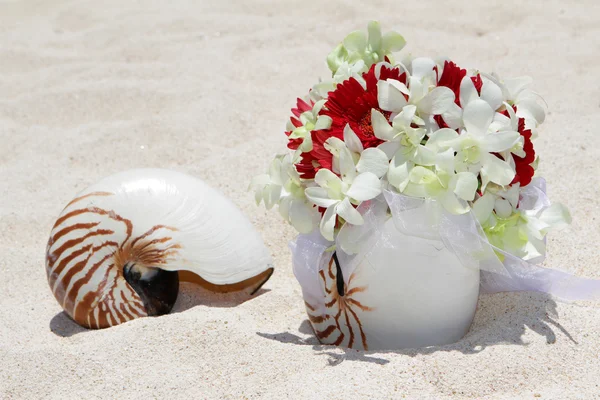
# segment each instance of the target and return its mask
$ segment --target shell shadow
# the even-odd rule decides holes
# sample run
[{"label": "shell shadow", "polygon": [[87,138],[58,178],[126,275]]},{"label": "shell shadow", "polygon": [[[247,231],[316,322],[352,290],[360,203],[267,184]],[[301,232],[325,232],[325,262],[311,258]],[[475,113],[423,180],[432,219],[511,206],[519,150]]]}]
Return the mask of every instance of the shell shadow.
[{"label": "shell shadow", "polygon": [[[261,288],[253,292],[252,288],[233,292],[219,293],[212,291],[193,283],[185,282],[180,282],[179,291],[177,300],[170,313],[171,314],[182,312],[199,305],[204,305],[210,307],[235,307],[247,301],[269,292],[270,289]],[[60,312],[52,318],[49,325],[51,332],[60,337],[70,337],[74,335],[91,331],[91,330],[80,326],[74,321],[64,312]],[[149,318],[161,318],[159,317],[146,317]]]},{"label": "shell shadow", "polygon": [[528,346],[522,338],[528,328],[546,339],[546,343],[551,344],[555,343],[557,339],[556,331],[561,331],[571,342],[578,343],[571,335],[558,321],[557,304],[548,294],[524,292],[480,296],[474,321],[467,335],[458,342],[453,344],[410,349],[379,351],[365,351],[339,348],[332,346],[319,344],[308,320],[304,320],[298,328],[298,332],[311,337],[304,338],[289,332],[275,334],[257,333],[261,337],[289,344],[312,346],[317,355],[328,355],[328,365],[335,366],[344,361],[358,361],[384,364],[390,361],[373,355],[392,354],[400,354],[412,357],[419,355],[426,355],[438,352],[460,352],[464,354],[476,354],[484,351],[487,347],[501,344]]}]

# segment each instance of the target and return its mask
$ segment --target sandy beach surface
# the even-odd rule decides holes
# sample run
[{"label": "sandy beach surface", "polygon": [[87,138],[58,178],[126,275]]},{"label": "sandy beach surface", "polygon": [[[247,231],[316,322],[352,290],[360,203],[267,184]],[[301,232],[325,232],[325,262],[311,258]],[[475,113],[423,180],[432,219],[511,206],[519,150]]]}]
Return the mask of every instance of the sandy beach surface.
[{"label": "sandy beach surface", "polygon": [[[363,352],[318,345],[307,322],[300,288],[293,275],[287,242],[296,234],[276,213],[256,207],[247,187],[251,177],[264,171],[271,156],[285,148],[284,126],[296,97],[304,94],[319,76],[326,77],[325,55],[351,30],[364,29],[369,19],[380,19],[385,30],[396,29],[409,41],[405,52],[427,56],[450,56],[460,65],[511,76],[529,75],[535,78],[534,88],[546,99],[550,112],[535,144],[552,200],[565,203],[573,213],[573,226],[548,238],[549,256],[545,265],[600,279],[600,10],[596,1],[416,1],[190,1],[0,1],[0,398],[59,399],[127,398],[326,399],[391,398],[600,399],[600,303],[564,304],[535,293],[512,293],[482,296],[471,332],[456,345],[388,352]],[[64,314],[48,288],[44,268],[45,247],[51,227],[64,205],[79,191],[104,176],[135,167],[164,167],[192,174],[224,192],[245,212],[261,233],[274,258],[277,271],[258,296],[214,295],[185,284],[173,314],[157,318],[145,318],[101,331],[84,331]]]}]

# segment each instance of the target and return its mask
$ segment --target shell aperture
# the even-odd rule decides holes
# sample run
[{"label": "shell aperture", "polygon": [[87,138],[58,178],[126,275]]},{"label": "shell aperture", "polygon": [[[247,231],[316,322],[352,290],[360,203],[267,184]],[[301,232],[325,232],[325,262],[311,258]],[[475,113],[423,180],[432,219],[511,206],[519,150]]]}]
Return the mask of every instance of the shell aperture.
[{"label": "shell aperture", "polygon": [[254,293],[269,279],[273,271],[271,258],[259,234],[238,208],[220,193],[196,178],[178,172],[158,169],[136,169],[112,175],[87,188],[66,206],[52,228],[47,248],[46,261],[47,278],[52,292],[67,314],[82,326],[90,328],[104,328],[148,315],[161,315],[170,312],[176,300],[179,279],[193,280],[210,290],[222,292],[249,289]]}]

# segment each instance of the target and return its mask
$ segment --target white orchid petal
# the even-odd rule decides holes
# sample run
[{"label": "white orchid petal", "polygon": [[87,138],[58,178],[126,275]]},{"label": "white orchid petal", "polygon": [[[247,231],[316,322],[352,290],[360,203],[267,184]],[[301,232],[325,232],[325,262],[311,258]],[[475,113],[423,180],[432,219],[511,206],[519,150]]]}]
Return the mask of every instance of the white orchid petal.
[{"label": "white orchid petal", "polygon": [[328,116],[323,115],[318,117],[313,129],[314,130],[325,130],[330,128],[332,123],[332,118]]},{"label": "white orchid petal", "polygon": [[367,45],[367,39],[366,34],[362,31],[355,31],[346,36],[343,42],[344,47],[350,52],[356,52],[363,53]]},{"label": "white orchid petal", "polygon": [[312,203],[320,207],[326,208],[338,203],[340,201],[330,198],[326,189],[318,187],[310,187],[305,190],[305,194],[308,200]]},{"label": "white orchid petal", "polygon": [[376,21],[370,21],[367,28],[368,34],[368,43],[372,49],[381,49],[382,39],[380,23]]},{"label": "white orchid petal", "polygon": [[494,112],[487,102],[480,100],[475,100],[471,102],[464,108],[463,117],[464,124],[468,132],[475,135],[482,136],[487,133],[488,128],[492,121],[494,116]]},{"label": "white orchid petal", "polygon": [[335,207],[337,214],[347,222],[353,225],[359,225],[363,224],[364,220],[362,216],[353,206],[350,202],[348,198],[345,198],[342,202],[338,203]]},{"label": "white orchid petal", "polygon": [[392,141],[394,142],[385,142],[379,145],[377,148],[381,150],[385,153],[388,158],[390,161],[399,149],[401,145],[401,143],[397,141]]},{"label": "white orchid petal", "polygon": [[427,114],[434,115],[438,115],[444,113],[450,109],[454,103],[455,96],[453,91],[446,87],[436,87],[423,98],[418,104],[419,110]]},{"label": "white orchid petal", "polygon": [[377,148],[368,148],[363,151],[357,164],[356,168],[359,173],[370,172],[374,174],[379,178],[383,176],[387,172],[389,164],[389,159],[385,152]]},{"label": "white orchid petal", "polygon": [[381,140],[392,141],[396,135],[396,131],[390,125],[386,117],[382,113],[375,109],[371,109],[371,121],[373,129],[374,135]]},{"label": "white orchid petal", "polygon": [[402,93],[394,86],[390,82],[381,80],[377,82],[378,94],[378,103],[380,108],[387,111],[394,112],[399,112],[407,103],[406,99]]},{"label": "white orchid petal", "polygon": [[488,152],[502,152],[511,149],[518,141],[521,137],[520,132],[508,131],[504,131],[502,132],[490,133],[485,135],[482,141],[481,145],[481,149]]},{"label": "white orchid petal", "polygon": [[479,96],[472,80],[470,76],[465,76],[462,80],[460,86],[460,105],[464,108],[473,101],[479,99]]},{"label": "white orchid petal", "polygon": [[515,99],[517,95],[533,82],[532,78],[528,76],[521,76],[523,77],[509,78],[504,80],[504,84],[510,95],[510,99]]},{"label": "white orchid petal", "polygon": [[477,178],[474,173],[466,172],[460,172],[454,176],[454,193],[460,198],[467,201],[471,201],[474,199],[478,186],[478,182]]},{"label": "white orchid petal", "polygon": [[513,212],[513,208],[509,201],[501,198],[497,198],[495,202],[494,208],[497,216],[501,218],[508,218]]},{"label": "white orchid petal", "polygon": [[397,188],[400,192],[404,191],[409,181],[411,166],[409,163],[404,160],[394,157],[389,165],[387,178],[389,183],[393,186]]},{"label": "white orchid petal", "polygon": [[374,174],[370,172],[366,172],[357,176],[348,190],[346,194],[353,199],[359,201],[364,201],[372,199],[378,196],[381,192],[381,183],[378,177]]},{"label": "white orchid petal", "polygon": [[316,174],[314,179],[317,184],[321,187],[325,189],[330,193],[335,193],[339,195],[341,194],[342,182],[339,177],[329,170],[325,168],[321,168]]},{"label": "white orchid petal", "polygon": [[474,202],[472,209],[474,214],[476,218],[480,224],[484,224],[488,220],[491,215],[494,208],[495,202],[494,196],[490,193],[486,193]]},{"label": "white orchid petal", "polygon": [[462,108],[457,105],[456,103],[452,103],[448,110],[441,114],[445,123],[452,129],[457,129],[463,126],[462,116],[463,112]]},{"label": "white orchid petal", "polygon": [[527,119],[534,119],[538,125],[544,122],[545,118],[545,109],[534,100],[524,100],[526,101],[519,102],[517,106],[517,115],[522,116]]},{"label": "white orchid petal", "polygon": [[442,128],[430,134],[427,142],[426,147],[430,148],[435,151],[444,150],[450,147],[452,141],[459,137],[458,133],[454,130],[447,128]]},{"label": "white orchid petal", "polygon": [[291,204],[289,211],[289,220],[292,225],[298,232],[308,234],[314,229],[313,222],[315,214],[314,208],[311,207],[302,200],[293,200]]},{"label": "white orchid petal", "polygon": [[356,168],[353,157],[348,148],[345,147],[341,149],[340,148],[339,163],[340,172],[342,180],[348,183],[352,182],[356,176]]},{"label": "white orchid petal", "polygon": [[563,205],[559,203],[555,203],[543,211],[540,215],[539,219],[548,225],[553,229],[561,229],[565,227],[571,223],[572,219],[569,210]]},{"label": "white orchid petal", "polygon": [[436,64],[432,59],[428,58],[421,57],[419,58],[415,58],[412,62],[412,76],[418,79],[421,79],[430,75],[433,73],[433,69]]},{"label": "white orchid petal", "polygon": [[393,52],[400,51],[404,47],[406,43],[405,39],[401,35],[396,32],[391,31],[385,34],[382,38],[382,42],[381,46],[385,51],[389,52]]},{"label": "white orchid petal", "polygon": [[458,198],[451,192],[447,192],[439,199],[446,210],[453,214],[463,214],[469,211],[470,209],[469,205],[464,201],[462,201]]},{"label": "white orchid petal", "polygon": [[499,109],[501,107],[503,100],[502,91],[498,85],[489,80],[485,79],[482,86],[481,91],[481,99],[487,102],[494,111]]},{"label": "white orchid petal", "polygon": [[328,207],[325,212],[321,220],[320,225],[320,231],[324,238],[330,241],[334,241],[334,232],[337,214],[336,216],[335,204]]},{"label": "white orchid petal", "polygon": [[487,153],[482,153],[482,163],[481,174],[490,181],[502,186],[509,185],[514,178],[515,174],[515,170],[507,163],[494,155]]},{"label": "white orchid petal", "polygon": [[359,153],[363,152],[363,146],[360,140],[356,134],[351,128],[349,124],[347,124],[344,129],[343,136],[344,134],[344,141],[346,145],[352,152]]}]

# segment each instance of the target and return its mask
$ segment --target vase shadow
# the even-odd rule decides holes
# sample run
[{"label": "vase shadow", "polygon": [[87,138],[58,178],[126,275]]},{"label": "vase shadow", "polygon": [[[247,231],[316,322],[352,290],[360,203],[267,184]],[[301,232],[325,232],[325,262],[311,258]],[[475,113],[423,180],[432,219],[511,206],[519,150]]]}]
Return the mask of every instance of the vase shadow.
[{"label": "vase shadow", "polygon": [[557,339],[556,332],[560,331],[572,342],[577,343],[569,333],[558,321],[557,304],[549,295],[541,293],[527,292],[480,295],[476,314],[472,325],[468,333],[459,341],[452,344],[411,349],[366,351],[338,348],[328,345],[321,345],[315,337],[310,324],[308,320],[304,320],[298,329],[299,333],[310,335],[307,339],[288,332],[276,334],[269,334],[257,332],[259,336],[287,344],[310,345],[317,353],[329,356],[328,363],[333,366],[337,365],[345,360],[372,362],[379,364],[386,364],[388,360],[372,355],[401,354],[413,357],[417,355],[426,355],[441,351],[446,352],[456,351],[465,354],[477,354],[494,345],[529,345],[522,338],[528,328],[546,339],[547,344],[555,343]]},{"label": "vase shadow", "polygon": [[[179,291],[176,303],[169,314],[173,314],[183,312],[197,306],[202,305],[209,307],[221,307],[226,308],[235,307],[245,302],[260,296],[270,291],[270,289],[261,288],[252,294],[253,289],[242,290],[233,292],[219,293],[209,290],[199,285],[188,282],[180,282]],[[55,315],[50,322],[49,327],[52,333],[58,336],[65,337],[69,337],[74,335],[91,331],[91,330],[80,326],[74,321],[64,311]]]}]

